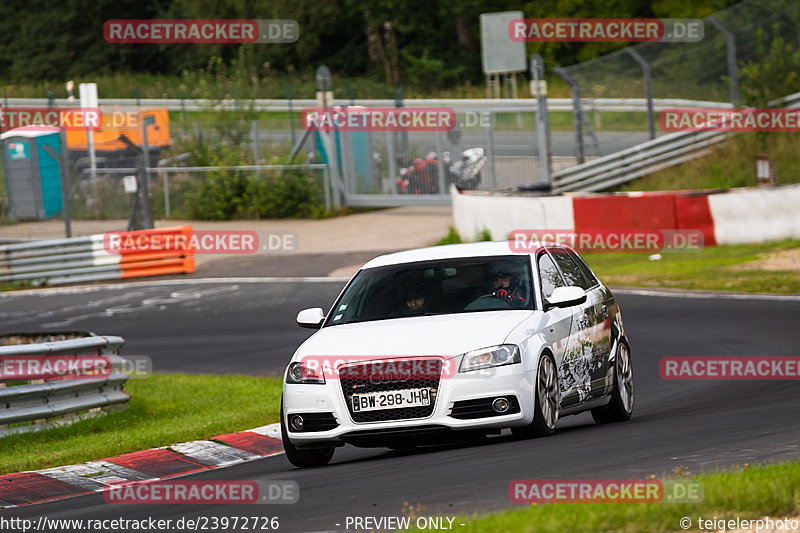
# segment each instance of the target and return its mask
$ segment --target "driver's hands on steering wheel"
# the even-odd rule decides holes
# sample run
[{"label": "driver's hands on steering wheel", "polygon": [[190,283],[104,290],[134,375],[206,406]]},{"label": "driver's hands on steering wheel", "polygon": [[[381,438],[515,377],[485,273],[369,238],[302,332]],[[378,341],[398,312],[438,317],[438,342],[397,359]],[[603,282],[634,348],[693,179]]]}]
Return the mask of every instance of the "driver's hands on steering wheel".
[{"label": "driver's hands on steering wheel", "polygon": [[519,297],[514,295],[506,289],[500,289],[493,292],[493,296],[506,302],[511,303],[516,301],[524,303],[525,301],[524,297]]}]

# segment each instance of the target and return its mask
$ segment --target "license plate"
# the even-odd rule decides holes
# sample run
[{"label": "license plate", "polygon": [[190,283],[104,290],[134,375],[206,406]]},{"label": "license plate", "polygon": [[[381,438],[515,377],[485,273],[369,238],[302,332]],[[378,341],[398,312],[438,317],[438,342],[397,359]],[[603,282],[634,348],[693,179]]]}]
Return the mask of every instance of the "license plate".
[{"label": "license plate", "polygon": [[426,388],[418,388],[399,391],[388,391],[372,393],[356,394],[352,395],[352,404],[354,412],[362,412],[378,410],[413,407],[430,406],[430,390]]}]

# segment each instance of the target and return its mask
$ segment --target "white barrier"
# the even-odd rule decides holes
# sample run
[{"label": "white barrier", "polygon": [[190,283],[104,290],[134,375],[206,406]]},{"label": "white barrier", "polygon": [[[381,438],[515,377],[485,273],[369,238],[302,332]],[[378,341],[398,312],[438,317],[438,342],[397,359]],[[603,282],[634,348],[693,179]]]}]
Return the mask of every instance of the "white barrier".
[{"label": "white barrier", "polygon": [[451,191],[455,229],[464,239],[471,240],[481,231],[488,229],[493,240],[505,239],[510,231],[517,229],[547,229],[574,230],[573,204],[571,197],[557,196],[530,197],[516,196],[493,196],[478,194],[460,194],[453,187]]},{"label": "white barrier", "polygon": [[800,239],[800,184],[777,187],[733,190],[723,194],[715,194],[708,197],[710,211],[714,222],[715,239],[718,244],[734,244],[757,243],[787,239]]}]

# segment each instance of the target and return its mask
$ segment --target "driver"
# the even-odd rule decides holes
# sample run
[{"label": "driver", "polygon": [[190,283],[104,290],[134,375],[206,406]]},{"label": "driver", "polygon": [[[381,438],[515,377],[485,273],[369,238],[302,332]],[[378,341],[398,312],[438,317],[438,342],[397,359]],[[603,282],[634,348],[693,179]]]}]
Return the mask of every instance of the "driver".
[{"label": "driver", "polygon": [[496,262],[488,267],[486,274],[487,280],[490,286],[491,295],[508,303],[513,307],[518,308],[524,307],[527,302],[526,295],[526,291],[519,272],[519,267],[509,262]]}]

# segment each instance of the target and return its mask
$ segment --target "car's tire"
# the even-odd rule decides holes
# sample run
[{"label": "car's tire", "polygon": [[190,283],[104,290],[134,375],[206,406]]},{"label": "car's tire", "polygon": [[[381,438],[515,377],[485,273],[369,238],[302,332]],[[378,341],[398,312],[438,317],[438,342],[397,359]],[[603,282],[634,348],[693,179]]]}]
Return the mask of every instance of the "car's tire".
[{"label": "car's tire", "polygon": [[280,416],[281,418],[281,436],[286,456],[290,463],[301,468],[323,466],[330,462],[333,456],[335,448],[334,446],[316,449],[299,449],[295,447],[287,437],[287,432],[283,410],[283,403],[281,402]]},{"label": "car's tire", "polygon": [[605,406],[591,410],[594,421],[599,424],[625,421],[631,419],[634,403],[634,382],[630,352],[627,342],[620,341],[615,359],[614,368],[613,385],[610,402]]},{"label": "car's tire", "polygon": [[526,426],[512,428],[512,433],[517,437],[524,438],[549,436],[555,432],[558,420],[560,400],[560,391],[555,363],[550,353],[545,353],[541,357],[537,371],[535,388],[534,417],[532,423]]}]

